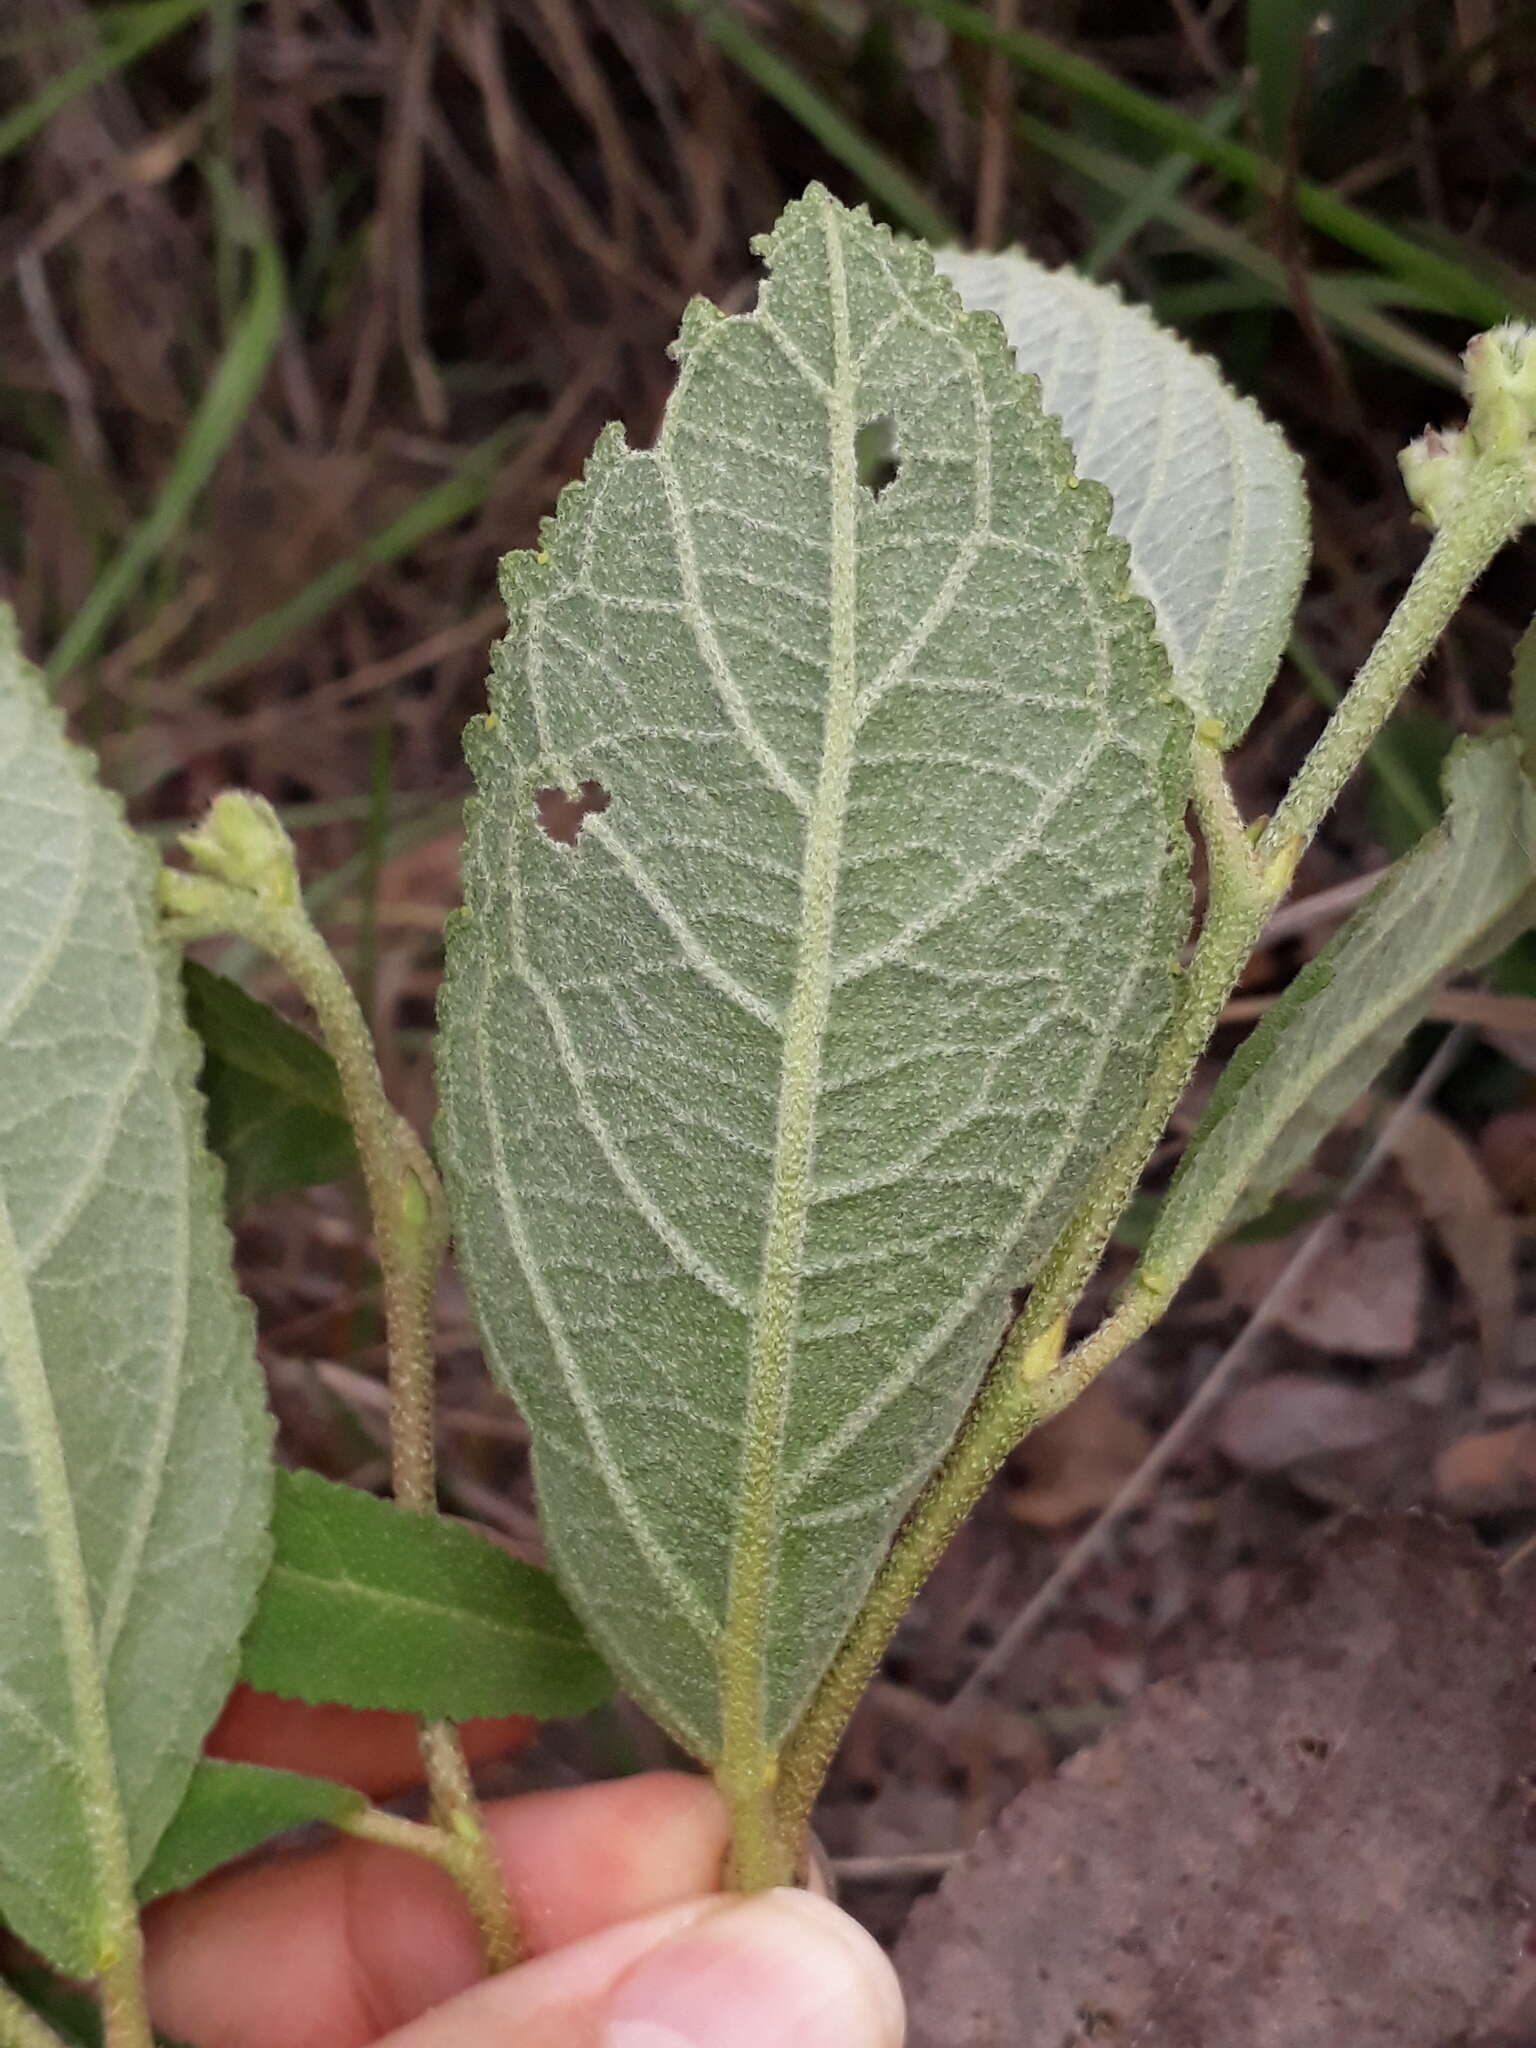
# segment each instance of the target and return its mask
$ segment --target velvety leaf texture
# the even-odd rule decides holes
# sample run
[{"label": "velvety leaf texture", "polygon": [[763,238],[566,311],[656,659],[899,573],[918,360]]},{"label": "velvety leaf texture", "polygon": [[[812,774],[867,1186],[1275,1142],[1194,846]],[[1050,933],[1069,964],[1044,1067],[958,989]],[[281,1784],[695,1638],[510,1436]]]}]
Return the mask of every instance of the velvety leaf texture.
[{"label": "velvety leaf texture", "polygon": [[1229,746],[1242,737],[1274,677],[1290,628],[1308,559],[1308,517],[1300,464],[1278,430],[1224,382],[1216,365],[1113,290],[1066,269],[1049,271],[1016,250],[1004,253],[944,251],[935,259],[969,306],[998,314],[1021,368],[1040,377],[1044,407],[1059,417],[1081,474],[1106,484],[1115,503],[1111,526],[1130,548],[1134,580],[1153,604],[1180,694],[1198,715],[1216,719]]},{"label": "velvety leaf texture", "polygon": [[[1098,487],[1075,483],[1067,448],[990,318],[964,314],[927,256],[812,188],[760,246],[771,271],[751,315],[691,307],[676,351],[681,372],[654,450],[631,452],[610,428],[534,554],[506,563],[511,630],[494,657],[491,716],[470,739],[480,792],[467,847],[468,917],[453,931],[444,1015],[442,1131],[458,1243],[492,1364],[531,1417],[543,1520],[567,1588],[633,1691],[701,1757],[719,1752],[721,1662],[754,1686],[763,1740],[781,1740],[828,1660],[896,1523],[958,1424],[1023,1282],[1136,1097],[1165,1017],[1186,910],[1181,778],[1187,725]],[[869,427],[892,449],[895,478],[858,481]]]},{"label": "velvety leaf texture", "polygon": [[1159,1215],[1145,1257],[1173,1284],[1180,1282],[1237,1207],[1259,1211],[1292,1179],[1345,1110],[1369,1085],[1423,1015],[1441,978],[1489,958],[1536,917],[1536,792],[1521,770],[1516,740],[1508,736],[1459,743],[1446,766],[1447,819],[1383,880],[1324,950],[1304,968],[1230,1061],[1191,1140]]},{"label": "velvety leaf texture", "polygon": [[278,1474],[272,1566],[243,1646],[241,1675],[256,1688],[291,1698],[413,1713],[434,1720],[520,1713],[546,1718],[580,1715],[611,1696],[612,1682],[553,1579],[469,1528],[433,1517],[408,1514],[393,1504],[309,1472]]},{"label": "velvety leaf texture", "polygon": [[[234,1679],[236,1646],[266,1565],[270,1473],[267,1422],[249,1312],[234,1287],[217,1171],[203,1146],[195,1044],[181,1016],[178,964],[154,931],[152,855],[129,835],[115,801],[96,787],[0,616],[0,1780],[6,1791],[0,1842],[0,1917],[60,1967],[89,1975],[100,1960],[104,1814],[120,1806],[133,1870],[141,1868],[180,1802],[204,1736]],[[93,1782],[82,1730],[105,1714],[112,1759]]]}]

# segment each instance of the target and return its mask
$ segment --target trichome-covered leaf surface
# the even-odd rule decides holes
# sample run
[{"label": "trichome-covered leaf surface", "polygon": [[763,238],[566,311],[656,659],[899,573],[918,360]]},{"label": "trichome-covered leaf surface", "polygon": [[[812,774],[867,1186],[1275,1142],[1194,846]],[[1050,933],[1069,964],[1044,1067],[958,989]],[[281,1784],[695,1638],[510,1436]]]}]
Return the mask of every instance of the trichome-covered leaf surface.
[{"label": "trichome-covered leaf surface", "polygon": [[1237,1208],[1256,1214],[1291,1181],[1333,1125],[1374,1079],[1424,1014],[1437,985],[1448,973],[1478,965],[1536,919],[1536,792],[1521,769],[1517,739],[1504,735],[1458,744],[1445,769],[1447,817],[1407,858],[1393,868],[1324,950],[1302,970],[1230,1061],[1186,1150],[1147,1246],[1146,1260],[1169,1285],[1178,1285]]},{"label": "trichome-covered leaf surface", "polygon": [[1022,1282],[1136,1098],[1164,1018],[1185,907],[1180,788],[1185,728],[1147,607],[1132,595],[1102,490],[1074,482],[1068,451],[990,318],[964,314],[926,256],[812,189],[761,246],[772,273],[749,316],[691,307],[677,350],[681,373],[654,450],[630,451],[611,428],[534,554],[508,560],[509,635],[495,655],[491,715],[470,741],[480,791],[467,846],[468,917],[453,934],[445,1008],[443,1141],[460,1248],[491,1362],[532,1418],[543,1519],[567,1586],[633,1690],[700,1756],[719,1753],[722,1683],[770,1746],[789,1728],[853,1612],[892,1529],[956,1427]]},{"label": "trichome-covered leaf surface", "polygon": [[546,1718],[580,1715],[612,1696],[612,1680],[551,1576],[509,1555],[487,1537],[454,1522],[407,1513],[393,1504],[311,1472],[282,1472],[277,1477],[272,1564],[242,1648],[241,1676],[258,1689],[291,1698],[410,1713],[433,1720],[520,1713]]},{"label": "trichome-covered leaf surface", "polygon": [[1040,377],[1044,407],[1060,418],[1081,474],[1106,484],[1114,501],[1112,528],[1129,546],[1135,582],[1154,605],[1179,692],[1198,716],[1215,719],[1228,746],[1242,737],[1274,676],[1290,629],[1308,558],[1308,518],[1300,464],[1277,429],[1225,383],[1216,365],[1115,291],[1066,269],[1047,270],[1016,250],[1004,253],[944,251],[935,259],[968,305],[999,316],[1022,369]]},{"label": "trichome-covered leaf surface", "polygon": [[269,1486],[268,1429],[248,1310],[234,1288],[217,1171],[203,1147],[195,1044],[181,1016],[178,964],[154,931],[152,857],[127,831],[116,803],[96,786],[0,617],[0,1785],[0,1917],[61,1968],[92,1975],[101,1963],[103,1901],[114,1864],[141,1869],[181,1799],[203,1738],[234,1678],[236,1646],[266,1565]]}]

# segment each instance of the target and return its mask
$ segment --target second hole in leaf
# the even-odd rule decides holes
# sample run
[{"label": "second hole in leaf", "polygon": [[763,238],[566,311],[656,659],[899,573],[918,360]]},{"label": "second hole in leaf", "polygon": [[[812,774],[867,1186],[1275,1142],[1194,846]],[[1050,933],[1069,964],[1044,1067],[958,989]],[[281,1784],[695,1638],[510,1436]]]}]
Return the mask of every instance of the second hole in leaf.
[{"label": "second hole in leaf", "polygon": [[900,473],[901,457],[894,418],[887,414],[882,414],[862,424],[855,433],[855,462],[858,482],[877,499]]}]

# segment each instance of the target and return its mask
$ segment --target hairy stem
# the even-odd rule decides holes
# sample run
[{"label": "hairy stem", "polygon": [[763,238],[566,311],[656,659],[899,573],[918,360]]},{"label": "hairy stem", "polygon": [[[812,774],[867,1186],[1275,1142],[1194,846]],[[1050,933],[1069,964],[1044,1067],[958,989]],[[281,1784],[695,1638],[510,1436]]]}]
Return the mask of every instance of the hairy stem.
[{"label": "hairy stem", "polygon": [[1272,858],[1305,847],[1462,602],[1499,550],[1531,517],[1531,483],[1520,461],[1481,461],[1438,527],[1430,547],[1391,619],[1313,748],[1263,835],[1260,848]]},{"label": "hairy stem", "polygon": [[63,2038],[1,1981],[0,1984],[0,2048],[66,2048]]},{"label": "hairy stem", "polygon": [[848,1717],[877,1669],[896,1627],[962,1522],[1022,1436],[1075,1399],[1092,1378],[1157,1321],[1184,1275],[1163,1275],[1141,1262],[1115,1312],[1064,1360],[1060,1357],[1067,1324],[1268,920],[1288,890],[1297,863],[1342,787],[1467,594],[1497,552],[1531,517],[1530,483],[1518,462],[1485,460],[1447,514],[1399,606],[1303,765],[1280,808],[1255,846],[1233,801],[1215,744],[1199,735],[1192,744],[1190,787],[1209,866],[1208,902],[1202,929],[1139,1113],[1107,1160],[1034,1281],[1030,1296],[945,1459],[898,1535],[861,1609],[782,1756],[776,1799],[782,1840],[798,1842]]},{"label": "hairy stem", "polygon": [[[310,1005],[335,1064],[363,1170],[382,1278],[389,1371],[392,1484],[398,1504],[409,1513],[435,1512],[433,1296],[447,1237],[446,1204],[435,1168],[421,1142],[388,1101],[367,1022],[341,967],[302,907],[291,867],[291,850],[274,813],[256,799],[227,797],[226,830],[219,837],[218,805],[202,831],[185,842],[206,873],[163,877],[170,929],[185,940],[230,931],[266,951],[283,967]],[[458,1736],[450,1724],[433,1722],[421,1729],[420,1748],[435,1817],[452,1851],[444,1860],[475,1918],[489,1969],[499,1971],[519,1959],[520,1938]],[[253,861],[248,836],[252,822],[272,843]]]},{"label": "hairy stem", "polygon": [[104,2048],[153,2048],[154,2037],[149,2017],[144,1984],[142,1938],[136,1918],[120,1954],[100,1972],[98,1982],[101,2004]]}]

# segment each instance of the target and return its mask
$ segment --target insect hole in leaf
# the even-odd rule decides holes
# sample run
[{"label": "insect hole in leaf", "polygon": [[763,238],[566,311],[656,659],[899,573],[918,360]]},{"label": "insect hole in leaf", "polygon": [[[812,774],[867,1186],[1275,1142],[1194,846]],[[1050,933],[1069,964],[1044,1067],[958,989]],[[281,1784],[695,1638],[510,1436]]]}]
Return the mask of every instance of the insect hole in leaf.
[{"label": "insect hole in leaf", "polygon": [[609,792],[595,779],[581,781],[574,797],[558,786],[542,787],[535,792],[534,799],[538,825],[548,839],[558,844],[574,848],[586,817],[607,811],[612,799]]}]

